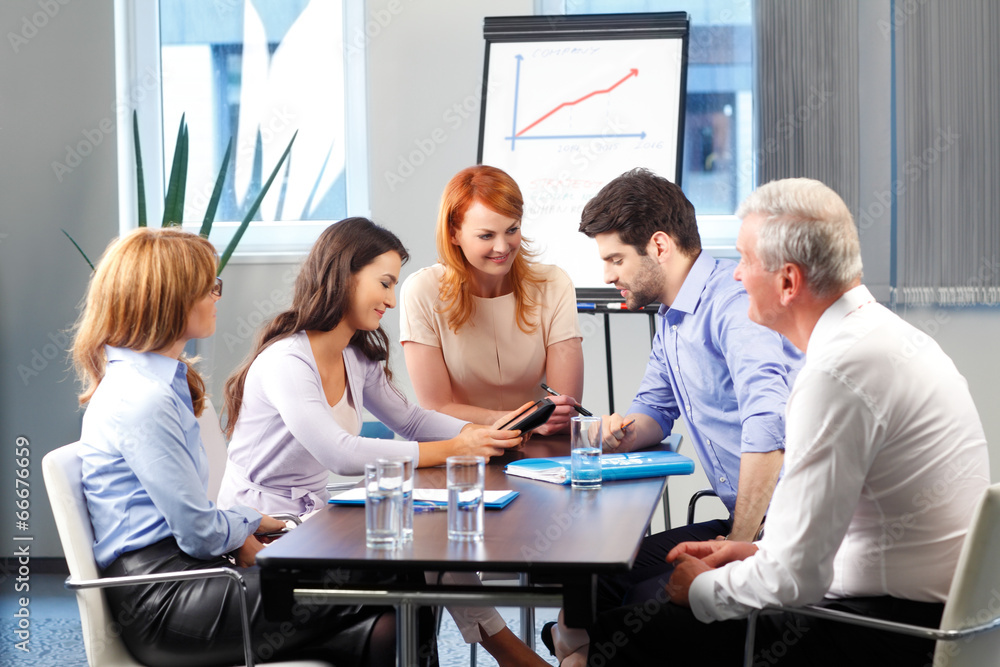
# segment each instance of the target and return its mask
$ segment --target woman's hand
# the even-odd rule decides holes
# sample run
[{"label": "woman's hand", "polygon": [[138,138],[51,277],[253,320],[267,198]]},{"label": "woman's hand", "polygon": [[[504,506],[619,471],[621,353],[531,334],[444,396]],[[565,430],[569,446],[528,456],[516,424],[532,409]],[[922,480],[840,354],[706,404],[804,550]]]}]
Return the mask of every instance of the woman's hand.
[{"label": "woman's hand", "polygon": [[537,434],[545,436],[567,431],[570,424],[570,419],[578,413],[573,406],[578,404],[573,397],[565,395],[558,396],[548,396],[549,400],[557,406],[555,410],[546,422],[546,423],[534,430]]},{"label": "woman's hand", "polygon": [[237,567],[250,567],[254,565],[257,553],[263,549],[265,545],[253,535],[249,535],[241,547],[240,547],[232,554],[236,561]]},{"label": "woman's hand", "polygon": [[510,416],[500,419],[494,426],[467,424],[458,435],[450,441],[452,445],[451,455],[464,455],[489,457],[502,455],[505,450],[520,445],[522,440],[520,431],[502,430],[496,428],[497,424],[501,424],[508,420]]},{"label": "woman's hand", "polygon": [[262,513],[262,521],[252,536],[265,545],[272,542],[280,536],[273,534],[286,532],[287,528],[286,522]]}]

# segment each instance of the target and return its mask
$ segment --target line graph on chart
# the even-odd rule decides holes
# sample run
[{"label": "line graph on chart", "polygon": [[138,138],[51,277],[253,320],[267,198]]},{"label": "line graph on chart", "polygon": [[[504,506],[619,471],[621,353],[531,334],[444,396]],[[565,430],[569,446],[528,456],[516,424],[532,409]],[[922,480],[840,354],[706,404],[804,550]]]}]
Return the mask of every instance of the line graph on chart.
[{"label": "line graph on chart", "polygon": [[[544,132],[545,128],[540,132],[528,133],[551,117],[562,111],[564,116],[571,112],[570,108],[593,99],[591,106],[600,101],[593,98],[598,96],[609,95],[624,84],[639,76],[639,70],[633,66],[626,74],[609,86],[589,91],[574,99],[561,102],[549,111],[518,129],[518,107],[520,100],[521,69],[524,57],[518,53],[515,57],[514,99],[512,117],[512,129],[510,135],[504,138],[511,142],[511,150],[515,150],[517,141],[530,140],[561,140],[607,138],[637,138],[642,139],[646,137],[645,131],[633,132],[583,132],[572,134]],[[549,126],[557,124],[550,121]],[[606,118],[603,126],[607,126]],[[556,122],[562,119],[556,117]]]},{"label": "line graph on chart", "polygon": [[[511,118],[511,130],[504,140],[510,142],[510,150],[516,150],[518,141],[535,141],[595,139],[646,139],[646,130],[626,131],[616,131],[613,117],[615,107],[635,106],[628,101],[634,101],[636,93],[627,89],[636,87],[640,69],[634,67],[626,69],[621,77],[623,68],[617,67],[618,73],[610,79],[605,72],[594,72],[585,79],[571,80],[559,90],[569,98],[557,103],[543,113],[529,116],[521,106],[534,113],[538,104],[532,104],[534,96],[548,101],[554,91],[548,90],[545,94],[522,97],[521,90],[524,56],[517,54],[514,58],[514,97]],[[590,88],[591,82],[600,87]],[[522,119],[528,120],[520,125]]]}]

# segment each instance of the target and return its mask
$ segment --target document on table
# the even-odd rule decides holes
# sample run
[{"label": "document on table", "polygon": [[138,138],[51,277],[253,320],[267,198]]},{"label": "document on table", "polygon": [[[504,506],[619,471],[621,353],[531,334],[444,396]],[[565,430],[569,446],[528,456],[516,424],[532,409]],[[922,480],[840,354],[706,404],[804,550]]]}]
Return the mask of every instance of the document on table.
[{"label": "document on table", "polygon": [[[688,475],[694,471],[694,463],[690,458],[673,452],[659,451],[634,453],[614,453],[602,455],[602,476],[604,481],[673,475]],[[507,464],[504,469],[507,474],[563,485],[570,483],[571,457],[563,457],[524,459]]]}]

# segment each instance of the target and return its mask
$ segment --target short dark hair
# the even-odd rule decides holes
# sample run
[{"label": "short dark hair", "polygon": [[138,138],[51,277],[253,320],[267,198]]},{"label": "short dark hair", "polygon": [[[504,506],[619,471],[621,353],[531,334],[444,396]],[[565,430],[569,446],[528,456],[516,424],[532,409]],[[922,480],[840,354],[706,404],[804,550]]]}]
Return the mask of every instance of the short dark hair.
[{"label": "short dark hair", "polygon": [[579,231],[592,238],[601,233],[617,231],[622,242],[634,247],[640,255],[645,255],[648,243],[655,232],[662,231],[669,235],[684,255],[697,256],[701,247],[694,207],[677,185],[643,168],[637,168],[625,173],[608,183],[584,207]]}]

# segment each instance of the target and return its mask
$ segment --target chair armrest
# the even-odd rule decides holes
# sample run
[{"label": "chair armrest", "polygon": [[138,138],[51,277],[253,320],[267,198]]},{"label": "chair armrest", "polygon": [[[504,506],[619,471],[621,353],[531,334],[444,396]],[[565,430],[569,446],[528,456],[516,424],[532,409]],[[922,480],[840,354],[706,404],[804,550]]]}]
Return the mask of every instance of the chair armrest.
[{"label": "chair armrest", "polygon": [[690,525],[694,523],[695,509],[697,502],[704,497],[717,497],[716,493],[713,489],[709,488],[696,491],[691,497],[689,501],[687,513],[687,524]]},{"label": "chair armrest", "polygon": [[251,646],[248,597],[246,583],[242,575],[234,569],[222,567],[195,570],[139,575],[77,580],[72,577],[66,578],[65,587],[71,590],[95,589],[162,582],[193,580],[223,577],[229,577],[237,584],[238,598],[240,605],[240,611],[246,667],[254,667],[254,660]]},{"label": "chair armrest", "polygon": [[767,607],[762,610],[753,610],[748,618],[747,632],[745,645],[744,666],[749,667],[753,666],[753,650],[757,619],[759,615],[772,612],[794,613],[817,618],[933,640],[944,641],[955,641],[994,630],[1000,627],[1000,616],[986,622],[960,630],[941,630],[883,619],[867,617],[838,610],[809,605],[801,607]]}]

